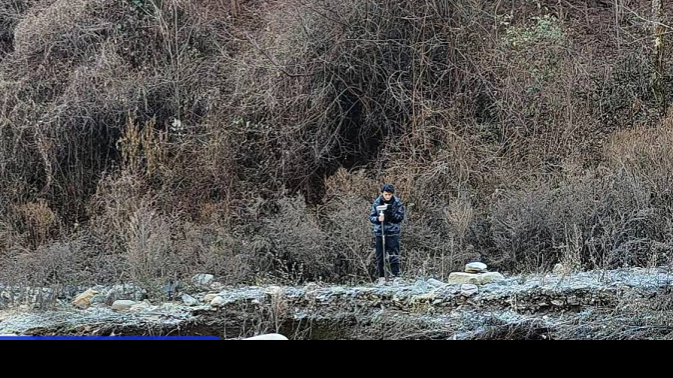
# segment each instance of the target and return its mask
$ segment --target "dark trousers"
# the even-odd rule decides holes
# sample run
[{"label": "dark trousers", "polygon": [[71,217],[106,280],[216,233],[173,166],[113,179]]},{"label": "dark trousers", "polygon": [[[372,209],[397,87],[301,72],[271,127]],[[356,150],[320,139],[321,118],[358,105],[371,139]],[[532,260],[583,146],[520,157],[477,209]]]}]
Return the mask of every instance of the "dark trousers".
[{"label": "dark trousers", "polygon": [[[400,273],[400,253],[399,234],[394,236],[386,236],[386,245],[385,249],[389,257],[392,273],[394,277],[399,277]],[[383,241],[381,236],[376,236],[376,259],[378,276],[381,278],[385,277],[384,264],[384,258]]]}]

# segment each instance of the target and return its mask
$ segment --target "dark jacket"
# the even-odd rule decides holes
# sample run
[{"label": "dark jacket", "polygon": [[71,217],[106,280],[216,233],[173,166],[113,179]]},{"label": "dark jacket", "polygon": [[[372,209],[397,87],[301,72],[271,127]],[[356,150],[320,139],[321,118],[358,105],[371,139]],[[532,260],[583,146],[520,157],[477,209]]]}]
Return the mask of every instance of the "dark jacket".
[{"label": "dark jacket", "polygon": [[[385,222],[385,236],[396,236],[401,234],[401,224],[405,218],[405,212],[403,203],[395,196],[394,196],[388,204],[388,210],[384,213],[386,221]],[[370,214],[370,220],[374,226],[374,232],[376,236],[381,236],[383,233],[383,229],[382,224],[378,221],[379,214],[376,207],[386,204],[382,195],[373,202]]]}]

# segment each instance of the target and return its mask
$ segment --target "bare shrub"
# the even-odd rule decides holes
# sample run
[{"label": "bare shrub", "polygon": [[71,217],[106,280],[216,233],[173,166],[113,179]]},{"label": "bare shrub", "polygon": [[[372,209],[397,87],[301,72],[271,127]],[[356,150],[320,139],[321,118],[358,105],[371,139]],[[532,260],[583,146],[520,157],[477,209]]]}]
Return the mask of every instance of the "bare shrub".
[{"label": "bare shrub", "polygon": [[259,202],[250,206],[249,211],[258,216],[257,222],[251,223],[248,227],[247,237],[243,249],[253,267],[258,274],[273,274],[292,282],[298,282],[306,280],[326,280],[331,279],[334,271],[335,251],[326,248],[327,239],[330,235],[319,228],[318,215],[308,208],[303,197],[289,197],[284,197],[271,205],[274,211],[266,212],[259,211],[264,202]]},{"label": "bare shrub", "polygon": [[189,276],[200,273],[207,272],[216,276],[219,282],[232,285],[244,283],[254,283],[255,273],[253,269],[255,256],[248,256],[243,253],[243,236],[230,228],[218,223],[212,223],[201,225],[186,223],[176,235],[174,230],[175,246],[179,260],[187,271]]},{"label": "bare shrub", "polygon": [[653,244],[661,242],[662,228],[665,224],[650,203],[650,190],[646,185],[630,176],[617,172],[598,177],[573,178],[554,188],[543,183],[528,190],[505,194],[494,207],[492,215],[493,223],[492,227],[493,239],[500,257],[495,259],[496,263],[507,269],[535,270],[540,267],[549,268],[561,260],[572,261],[587,269],[639,265],[647,264],[651,257],[650,252]]},{"label": "bare shrub", "polygon": [[97,254],[85,237],[68,241],[55,242],[50,244],[45,244],[34,250],[9,250],[0,263],[0,281],[6,284],[15,285],[19,287],[27,286],[32,287],[52,287],[60,285],[68,285],[75,286],[85,284],[93,284],[98,281],[96,275],[102,272],[93,264]]},{"label": "bare shrub", "polygon": [[131,279],[135,282],[151,282],[155,279],[181,277],[184,268],[174,256],[174,252],[172,240],[172,224],[171,220],[157,213],[149,204],[144,203],[131,215],[123,237],[126,245],[125,258],[129,268]]}]

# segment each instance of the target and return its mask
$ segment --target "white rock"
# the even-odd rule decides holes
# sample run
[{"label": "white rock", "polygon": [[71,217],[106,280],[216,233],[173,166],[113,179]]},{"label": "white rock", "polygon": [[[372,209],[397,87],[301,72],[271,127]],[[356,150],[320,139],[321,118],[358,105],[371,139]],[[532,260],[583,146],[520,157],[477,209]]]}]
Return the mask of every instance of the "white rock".
[{"label": "white rock", "polygon": [[213,307],[222,307],[224,304],[224,300],[221,296],[217,296],[210,301],[210,305]]},{"label": "white rock", "polygon": [[492,272],[479,274],[456,272],[449,276],[448,284],[464,284],[485,285],[505,280],[505,277],[501,274],[496,272]]},{"label": "white rock", "polygon": [[567,271],[564,265],[560,263],[557,263],[553,269],[553,274],[558,275],[565,275]]},{"label": "white rock", "polygon": [[134,305],[136,304],[136,302],[129,300],[118,300],[113,303],[112,308],[114,311],[121,312],[128,310]]},{"label": "white rock", "polygon": [[282,288],[278,286],[269,286],[264,290],[266,294],[268,294],[272,296],[278,296],[283,293],[283,288]]},{"label": "white rock", "polygon": [[206,294],[203,299],[204,302],[206,303],[210,303],[214,298],[218,297],[218,294]]},{"label": "white rock", "polygon": [[502,281],[506,280],[505,279],[505,278],[502,274],[495,272],[491,272],[487,273],[481,274],[479,276],[479,284],[481,285],[485,285]]},{"label": "white rock", "polygon": [[487,265],[479,262],[474,262],[466,265],[465,270],[465,272],[470,273],[486,273],[488,268]]},{"label": "white rock", "polygon": [[480,281],[478,275],[469,273],[455,272],[450,274],[448,281],[449,284],[473,284],[478,285]]},{"label": "white rock", "polygon": [[250,341],[288,341],[289,339],[282,335],[278,334],[268,334],[266,335],[262,335],[245,339],[243,340]]}]

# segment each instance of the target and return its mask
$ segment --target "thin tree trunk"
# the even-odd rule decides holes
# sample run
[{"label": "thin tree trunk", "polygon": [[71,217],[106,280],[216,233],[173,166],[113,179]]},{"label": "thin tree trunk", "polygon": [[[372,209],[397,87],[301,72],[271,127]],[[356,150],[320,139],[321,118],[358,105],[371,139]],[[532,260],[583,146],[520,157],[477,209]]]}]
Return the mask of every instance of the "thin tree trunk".
[{"label": "thin tree trunk", "polygon": [[664,14],[662,0],[652,0],[652,18],[654,26],[654,71],[652,79],[652,89],[660,111],[663,116],[666,113],[668,105],[666,89],[666,78],[665,55],[666,44],[665,39]]}]

